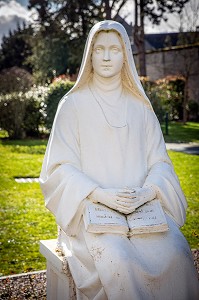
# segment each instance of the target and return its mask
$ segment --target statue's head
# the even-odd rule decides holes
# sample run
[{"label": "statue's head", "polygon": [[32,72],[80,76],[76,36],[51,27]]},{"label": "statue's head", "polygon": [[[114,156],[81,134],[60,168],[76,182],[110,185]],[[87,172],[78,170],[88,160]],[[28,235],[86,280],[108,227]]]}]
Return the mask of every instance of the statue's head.
[{"label": "statue's head", "polygon": [[124,61],[124,51],[121,38],[117,31],[113,30],[103,30],[98,32],[95,37],[93,43],[92,53],[91,58],[92,69],[93,73],[97,73],[100,76],[105,78],[109,78],[121,73]]},{"label": "statue's head", "polygon": [[[127,60],[125,48],[129,42],[129,49],[131,52],[131,47],[129,39],[125,29],[120,23],[113,21],[106,20],[98,23],[93,26],[89,34],[85,47],[84,54],[80,71],[79,75],[81,76],[81,70],[83,66],[86,76],[89,74],[89,78],[93,76],[93,72],[98,72],[102,71],[102,67],[100,71],[99,59],[106,61],[107,59],[106,54],[110,55],[109,59],[110,65],[106,65],[111,67],[104,69],[102,76],[108,77],[122,71],[123,67],[125,68],[125,63]],[[126,77],[123,73],[121,77]],[[105,56],[101,57],[104,52]],[[98,49],[96,53],[96,48]],[[99,52],[99,47],[101,49]]]},{"label": "statue's head", "polygon": [[132,53],[131,44],[127,33],[124,27],[120,23],[109,20],[99,22],[93,26],[88,36],[85,47],[81,65],[77,81],[74,87],[71,91],[72,92],[80,88],[89,82],[93,75],[93,72],[98,72],[98,74],[104,77],[108,77],[113,76],[119,72],[121,72],[122,82],[125,88],[126,88],[132,93],[143,101],[147,105],[151,108],[150,102],[147,97],[143,89],[138,76],[133,57]]}]

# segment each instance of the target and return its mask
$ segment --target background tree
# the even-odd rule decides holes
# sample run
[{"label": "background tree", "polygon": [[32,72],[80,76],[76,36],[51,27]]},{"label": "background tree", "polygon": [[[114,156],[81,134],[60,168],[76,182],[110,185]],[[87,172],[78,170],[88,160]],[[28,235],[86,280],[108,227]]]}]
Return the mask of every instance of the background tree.
[{"label": "background tree", "polygon": [[145,54],[144,33],[145,35],[144,26],[144,22],[147,17],[152,24],[160,25],[161,20],[167,21],[167,14],[176,12],[180,14],[184,6],[189,0],[175,0],[171,1],[159,0],[134,0],[135,8],[135,14],[134,19],[135,17],[134,32],[134,41],[138,51],[139,63],[139,72],[141,76],[146,76],[146,65]]},{"label": "background tree", "polygon": [[186,32],[184,31],[192,32],[196,32],[198,28],[199,24],[199,1],[197,0],[190,0],[184,7],[180,14],[179,13],[176,17],[177,21],[176,23],[180,25],[178,27],[177,29],[181,32]]},{"label": "background tree", "polygon": [[59,75],[66,72],[66,71],[71,74],[76,73],[81,62],[81,60],[86,38],[92,26],[98,21],[105,19],[116,19],[122,7],[126,4],[128,0],[115,0],[111,1],[107,0],[56,0],[30,0],[29,4],[29,8],[35,8],[38,13],[38,18],[36,26],[36,35],[32,42],[33,54],[28,60],[33,66],[34,73],[39,81],[51,80],[54,74]]},{"label": "background tree", "polygon": [[[195,44],[199,42],[198,37],[198,33],[197,31],[199,23],[199,4],[198,0],[190,0],[184,7],[180,14],[176,16],[178,26],[178,30],[180,31],[177,44],[182,46],[182,44],[186,47],[191,44]],[[194,99],[190,99],[189,90],[189,85],[190,77],[196,75],[196,63],[198,59],[196,51],[190,46],[188,51],[182,49],[179,54],[176,58],[177,59],[181,58],[184,63],[180,67],[180,75],[184,77],[185,81],[184,89],[183,108],[183,123],[187,123],[190,105],[194,105],[197,110],[197,103]]]},{"label": "background tree", "polygon": [[32,51],[32,55],[27,58],[27,62],[33,66],[33,75],[37,83],[45,84],[46,82],[51,81],[53,77],[57,75],[62,74],[66,72],[68,67],[68,38],[64,31],[62,31],[59,25],[55,23],[49,25],[48,30],[42,26],[39,31],[37,31],[31,41]]},{"label": "background tree", "polygon": [[33,77],[27,70],[15,66],[10,68],[4,69],[0,72],[0,94],[9,94],[15,92],[24,92],[28,91],[32,87],[34,83]]},{"label": "background tree", "polygon": [[76,1],[62,0],[55,1],[51,0],[30,0],[29,8],[35,8],[38,13],[38,19],[35,27],[36,31],[35,38],[32,40],[33,54],[28,60],[33,64],[33,70],[38,82],[50,80],[56,75],[57,76],[66,72],[70,74],[77,73],[77,70],[80,64],[86,37],[90,29],[96,21],[100,19],[101,13],[99,7],[94,1],[88,0],[80,0]]},{"label": "background tree", "polygon": [[103,17],[108,20],[116,20],[122,8],[128,1],[129,0],[101,0],[103,1],[99,1],[99,5],[101,8],[102,14],[103,12]]},{"label": "background tree", "polygon": [[0,51],[0,71],[7,68],[16,67],[23,68],[30,72],[31,72],[32,68],[32,64],[26,64],[26,58],[31,55],[32,51],[29,41],[31,36],[33,35],[33,30],[30,26],[26,26],[24,23],[22,26],[18,25],[17,29],[12,32],[10,31],[9,35],[3,37],[1,46]]},{"label": "background tree", "polygon": [[[180,60],[183,61],[183,64],[180,64],[179,73],[184,79],[185,80],[184,89],[183,101],[182,105],[183,109],[183,123],[186,123],[188,119],[189,105],[190,100],[193,102],[197,103],[195,99],[190,99],[189,90],[190,90],[190,77],[192,76],[196,76],[198,73],[197,63],[198,61],[198,54],[196,50],[191,45],[189,46],[185,44],[184,48],[179,51],[179,52],[176,56],[176,61]],[[192,91],[193,93],[194,95],[194,91]],[[189,51],[186,50],[189,49]]]}]

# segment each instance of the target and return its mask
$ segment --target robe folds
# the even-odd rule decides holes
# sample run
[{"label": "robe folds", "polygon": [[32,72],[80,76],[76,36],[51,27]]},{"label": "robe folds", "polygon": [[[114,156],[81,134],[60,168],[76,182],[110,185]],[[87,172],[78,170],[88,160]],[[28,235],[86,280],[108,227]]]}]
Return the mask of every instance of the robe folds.
[{"label": "robe folds", "polygon": [[[87,86],[64,97],[59,104],[44,159],[40,180],[47,208],[55,215],[57,224],[61,227],[61,234],[59,240],[64,253],[70,253],[67,260],[77,288],[77,299],[114,300],[148,300],[152,299],[161,300],[193,300],[198,299],[199,294],[197,277],[190,250],[186,240],[178,228],[185,223],[186,201],[171,162],[167,154],[159,123],[153,111],[126,90],[125,93],[125,100],[127,104],[126,119],[127,125],[118,129],[109,123],[99,104],[94,98],[89,88]],[[164,233],[146,234],[132,236],[130,239],[123,235],[115,234],[95,234],[86,232],[82,219],[85,198],[97,187],[108,188],[141,187],[145,185],[151,185],[155,187],[168,221],[169,231]],[[112,108],[108,107],[110,114]]]}]

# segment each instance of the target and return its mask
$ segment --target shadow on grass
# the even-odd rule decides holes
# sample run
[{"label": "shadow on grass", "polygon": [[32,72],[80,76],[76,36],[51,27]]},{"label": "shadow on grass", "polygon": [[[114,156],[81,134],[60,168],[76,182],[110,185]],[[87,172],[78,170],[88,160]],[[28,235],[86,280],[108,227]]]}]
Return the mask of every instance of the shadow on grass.
[{"label": "shadow on grass", "polygon": [[0,139],[0,145],[1,145],[6,149],[13,153],[40,154],[44,154],[46,149],[47,141],[46,139],[34,139],[16,140],[10,140],[6,138],[2,138],[4,139]]},{"label": "shadow on grass", "polygon": [[165,124],[162,124],[161,127],[164,135],[165,141],[165,142],[170,143],[188,143],[192,142],[199,143],[199,123],[193,122],[188,122],[185,124],[178,122],[169,122],[169,126],[168,130],[169,134],[167,136],[165,133]]},{"label": "shadow on grass", "polygon": [[42,145],[46,146],[47,144],[47,139],[32,139],[16,140],[11,140],[7,138],[4,138],[0,139],[0,144],[5,145],[23,146],[42,146]]}]

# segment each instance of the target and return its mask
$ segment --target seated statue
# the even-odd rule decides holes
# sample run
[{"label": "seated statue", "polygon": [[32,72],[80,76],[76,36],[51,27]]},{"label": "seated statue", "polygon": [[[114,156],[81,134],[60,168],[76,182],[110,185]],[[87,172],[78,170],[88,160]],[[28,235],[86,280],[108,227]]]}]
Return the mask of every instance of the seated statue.
[{"label": "seated statue", "polygon": [[[199,299],[197,274],[193,262],[191,251],[185,238],[179,229],[184,223],[187,204],[171,162],[168,156],[159,123],[153,110],[152,106],[141,85],[134,63],[129,39],[123,25],[113,21],[102,21],[93,26],[87,40],[78,78],[74,86],[60,101],[49,140],[40,177],[42,190],[45,198],[46,206],[54,215],[57,223],[60,227],[59,244],[64,254],[68,256],[68,262],[77,290],[77,299],[114,300],[153,300],[190,300]],[[141,234],[137,234],[130,237],[123,234],[111,233],[91,233],[86,230],[82,217],[85,207],[85,203],[100,203],[125,215],[132,213],[135,208],[156,198],[159,200],[164,211],[169,228],[167,232]]]}]

